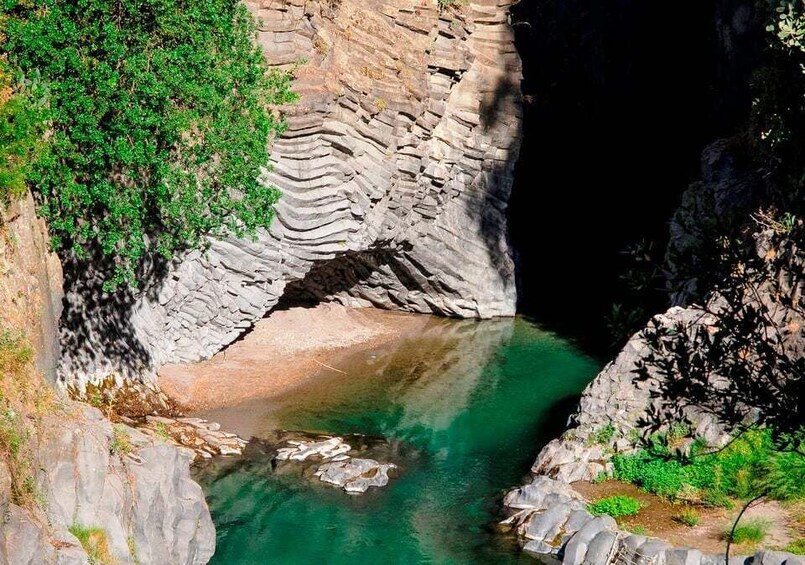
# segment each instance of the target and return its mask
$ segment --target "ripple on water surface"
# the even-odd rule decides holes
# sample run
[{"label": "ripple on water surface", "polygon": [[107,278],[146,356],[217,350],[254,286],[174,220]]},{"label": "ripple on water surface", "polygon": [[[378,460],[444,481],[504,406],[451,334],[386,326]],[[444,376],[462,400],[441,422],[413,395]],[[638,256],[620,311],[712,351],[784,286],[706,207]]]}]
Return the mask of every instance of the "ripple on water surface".
[{"label": "ripple on water surface", "polygon": [[312,564],[371,563],[497,564],[534,563],[534,559],[520,553],[507,538],[493,532],[504,490],[521,482],[540,447],[560,431],[581,390],[599,369],[598,363],[559,338],[521,319],[482,321],[455,321],[433,319],[423,331],[388,345],[356,353],[339,366],[346,374],[325,371],[310,383],[279,399],[254,402],[202,414],[247,437],[271,438],[277,429],[343,434],[360,433],[385,439],[389,459],[401,468],[388,486],[357,497],[301,477],[301,473],[276,470],[261,454],[214,462],[196,471],[208,499],[218,535],[214,564]]}]

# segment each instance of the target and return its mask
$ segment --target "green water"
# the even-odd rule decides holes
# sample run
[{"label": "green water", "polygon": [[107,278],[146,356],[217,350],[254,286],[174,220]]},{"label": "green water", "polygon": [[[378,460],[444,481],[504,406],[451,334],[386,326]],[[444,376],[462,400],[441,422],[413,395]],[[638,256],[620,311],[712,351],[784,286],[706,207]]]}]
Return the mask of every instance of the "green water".
[{"label": "green water", "polygon": [[425,330],[389,346],[359,352],[338,365],[347,375],[325,370],[314,382],[278,401],[257,402],[204,414],[243,434],[266,438],[273,429],[303,430],[336,434],[359,433],[386,438],[388,458],[400,466],[400,474],[384,489],[372,489],[364,496],[351,496],[339,490],[312,482],[285,466],[278,472],[260,452],[239,460],[219,460],[196,471],[207,497],[217,530],[217,549],[213,564],[417,564],[499,564],[536,563],[517,550],[510,538],[495,532],[502,493],[520,483],[541,446],[560,432],[580,391],[600,367],[567,342],[521,319],[481,322],[432,319]]}]

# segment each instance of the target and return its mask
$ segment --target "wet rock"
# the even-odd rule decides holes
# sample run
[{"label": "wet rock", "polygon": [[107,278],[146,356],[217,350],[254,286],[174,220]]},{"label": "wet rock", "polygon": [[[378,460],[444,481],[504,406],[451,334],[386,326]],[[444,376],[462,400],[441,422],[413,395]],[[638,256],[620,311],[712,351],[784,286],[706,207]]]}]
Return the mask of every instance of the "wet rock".
[{"label": "wet rock", "polygon": [[[354,457],[360,451],[354,449],[340,437],[319,436],[315,438],[283,438],[281,446],[275,450],[275,460],[286,464],[315,462],[316,467],[312,475],[325,483],[343,488],[347,493],[360,494],[372,487],[383,487],[389,483],[389,472],[398,467],[392,463],[385,463],[366,457]],[[367,447],[366,438],[354,435],[353,439],[363,448]]]},{"label": "wet rock", "polygon": [[348,458],[344,460],[331,462],[321,465],[315,474],[321,481],[341,487],[348,493],[363,493],[370,487],[382,487],[387,485],[389,481],[388,470],[396,469],[396,465],[389,463],[384,464],[370,459]]},{"label": "wet rock", "polygon": [[343,442],[342,438],[334,437],[329,439],[317,442],[308,442],[289,440],[290,447],[282,448],[277,451],[276,459],[282,460],[304,461],[310,457],[317,457],[323,459],[331,459],[345,454],[351,450],[350,446]]}]

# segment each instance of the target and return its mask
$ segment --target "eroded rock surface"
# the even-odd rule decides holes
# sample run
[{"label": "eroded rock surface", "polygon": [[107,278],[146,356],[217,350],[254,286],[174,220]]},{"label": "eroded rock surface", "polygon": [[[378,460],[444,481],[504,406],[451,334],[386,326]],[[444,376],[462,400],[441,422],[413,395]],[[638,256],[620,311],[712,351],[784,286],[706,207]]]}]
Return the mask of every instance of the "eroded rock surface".
[{"label": "eroded rock surface", "polygon": [[[23,508],[14,504],[6,497],[0,501],[0,509],[7,518],[0,529],[0,563],[39,565],[43,563],[88,564],[88,559],[78,540],[67,529],[77,525],[102,529],[108,543],[110,556],[121,564],[204,564],[211,558],[215,547],[215,530],[201,489],[189,476],[190,451],[152,441],[132,428],[120,428],[114,433],[110,423],[95,408],[73,403],[65,407],[64,412],[47,417],[43,424],[36,451],[36,490],[39,499],[33,507]],[[2,464],[0,484],[8,477],[8,469]],[[116,434],[124,433],[127,440],[114,439]]]},{"label": "eroded rock surface", "polygon": [[[611,470],[611,459],[615,454],[632,452],[640,447],[642,440],[676,422],[689,423],[690,434],[676,449],[684,449],[695,437],[716,448],[728,442],[732,431],[717,414],[726,412],[719,405],[703,406],[683,397],[665,398],[661,390],[663,375],[650,360],[651,351],[643,331],[632,337],[614,361],[607,365],[583,392],[578,411],[570,418],[568,431],[544,447],[533,466],[531,482],[508,493],[504,503],[511,515],[504,523],[514,529],[526,551],[557,556],[566,564],[657,563],[693,565],[709,565],[725,561],[722,555],[704,555],[696,549],[673,548],[660,540],[619,531],[614,522],[592,517],[569,483],[583,480],[590,481]],[[805,319],[802,308],[805,289],[805,255],[794,242],[779,233],[765,231],[754,235],[757,260],[745,267],[740,303],[762,309],[766,313],[762,328],[769,347],[778,342],[795,358],[805,352]],[[712,292],[705,307],[672,308],[652,320],[645,331],[668,330],[684,336],[695,344],[698,332],[712,332],[718,327],[720,317],[732,315],[735,307],[718,292]],[[737,556],[730,559],[734,564],[773,562],[777,565],[801,565],[801,558],[784,552],[760,552],[753,557]],[[638,367],[645,363],[649,378],[638,378]],[[720,385],[718,375],[711,374],[711,385],[717,389]]]},{"label": "eroded rock surface", "polygon": [[65,317],[63,378],[71,382],[112,373],[147,375],[165,363],[203,360],[220,350],[273,308],[282,297],[336,300],[349,305],[366,305],[463,317],[511,315],[516,311],[513,263],[506,237],[506,207],[520,142],[521,109],[521,68],[507,16],[512,0],[473,0],[443,11],[436,0],[346,0],[319,2],[261,0],[248,3],[260,22],[259,40],[272,64],[291,64],[304,59],[295,87],[302,99],[287,109],[289,130],[273,144],[272,157],[277,166],[263,178],[284,192],[271,230],[253,240],[213,240],[208,251],[187,254],[135,296],[104,298],[85,270],[72,280]]},{"label": "eroded rock surface", "polygon": [[286,446],[278,449],[275,456],[277,461],[296,462],[304,462],[310,459],[316,462],[323,462],[316,470],[313,475],[325,483],[340,487],[349,494],[360,494],[365,492],[371,487],[383,487],[389,483],[389,472],[398,467],[392,463],[382,463],[373,459],[354,457],[348,454],[354,450],[341,437],[330,437],[313,441],[287,440]]}]

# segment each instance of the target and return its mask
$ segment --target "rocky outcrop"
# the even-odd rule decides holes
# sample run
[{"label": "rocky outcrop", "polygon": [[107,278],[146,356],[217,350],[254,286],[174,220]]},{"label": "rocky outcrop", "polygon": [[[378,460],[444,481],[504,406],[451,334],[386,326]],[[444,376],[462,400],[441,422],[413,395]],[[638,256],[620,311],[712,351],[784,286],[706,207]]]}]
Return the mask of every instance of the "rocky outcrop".
[{"label": "rocky outcrop", "polygon": [[176,447],[170,438],[163,439],[120,424],[113,426],[98,410],[79,403],[59,403],[43,419],[30,441],[34,442],[30,491],[33,499],[17,505],[11,496],[15,462],[8,464],[0,461],[0,511],[6,518],[0,528],[0,562],[17,565],[63,564],[88,565],[95,563],[74,533],[76,528],[94,530],[96,538],[102,540],[104,558],[121,565],[171,564],[200,565],[208,562],[215,550],[215,530],[201,487],[190,478],[190,462],[195,457],[194,450]]},{"label": "rocky outcrop", "polygon": [[57,324],[61,305],[61,267],[56,255],[50,252],[44,222],[36,218],[33,199],[28,195],[3,210],[0,237],[0,327],[2,342],[0,394],[0,510],[0,563],[18,565],[89,565],[90,560],[80,541],[68,530],[78,527],[97,528],[111,559],[120,564],[172,563],[192,565],[206,563],[215,549],[215,532],[201,488],[189,478],[190,450],[180,450],[121,425],[115,427],[94,408],[58,397],[41,375],[54,376],[58,354]]},{"label": "rocky outcrop", "polygon": [[[715,369],[707,378],[717,402],[703,404],[701,398],[669,397],[662,384],[667,375],[659,370],[655,355],[678,355],[685,351],[694,352],[698,349],[657,350],[647,342],[647,336],[663,334],[685,337],[691,344],[705,346],[710,342],[697,337],[719,331],[725,317],[743,315],[730,300],[764,313],[762,325],[741,324],[741,332],[757,332],[759,349],[779,348],[796,360],[805,353],[805,255],[793,240],[771,229],[754,235],[756,258],[746,261],[739,271],[739,291],[729,299],[727,283],[711,294],[704,307],[674,307],[653,319],[645,329],[632,337],[614,361],[607,365],[583,392],[578,411],[570,418],[568,431],[544,447],[533,466],[531,483],[511,491],[503,501],[511,516],[503,523],[515,529],[526,551],[559,557],[565,564],[657,563],[695,565],[723,562],[723,556],[709,556],[693,549],[673,548],[659,540],[618,531],[614,521],[590,516],[582,499],[569,485],[576,481],[591,481],[612,470],[610,461],[615,454],[634,452],[653,434],[681,421],[689,425],[689,435],[675,447],[684,450],[695,438],[717,447],[729,441],[732,423],[722,416],[730,413],[717,399],[744,399]],[[733,557],[734,563],[766,563],[800,565],[804,560],[788,553],[764,551],[752,557]],[[754,363],[753,348],[744,346],[741,351],[745,362]],[[741,414],[754,419],[762,406],[751,405]],[[782,394],[774,399],[776,406],[785,401]],[[790,376],[777,374],[780,383]]]},{"label": "rocky outcrop", "polygon": [[703,150],[701,162],[701,179],[691,184],[683,194],[681,202],[670,221],[669,240],[665,261],[671,304],[683,306],[695,301],[701,302],[713,285],[723,277],[723,273],[717,272],[717,259],[723,252],[723,237],[736,231],[759,201],[765,191],[762,174],[749,156],[745,141],[737,139],[721,139],[711,144]]},{"label": "rocky outcrop", "polygon": [[259,40],[272,64],[291,65],[301,61],[295,86],[302,100],[287,109],[288,129],[271,147],[275,168],[262,179],[283,191],[272,228],[251,240],[213,240],[208,251],[186,254],[155,281],[144,281],[141,293],[126,297],[103,297],[85,271],[77,274],[68,294],[64,334],[63,378],[71,382],[82,381],[84,374],[147,375],[164,363],[196,361],[211,356],[264,316],[283,298],[324,300],[462,317],[486,317],[514,314],[515,294],[511,253],[506,238],[506,207],[519,148],[521,105],[519,86],[521,69],[508,20],[509,0],[473,0],[442,9],[436,0],[339,0],[316,2],[264,0],[249,3],[260,24]]},{"label": "rocky outcrop", "polygon": [[1,319],[6,329],[13,327],[24,329],[35,350],[37,366],[51,381],[55,380],[57,364],[60,350],[57,329],[62,310],[62,268],[57,255],[50,250],[50,241],[45,222],[37,217],[32,196],[27,192],[23,197],[12,202],[2,213],[0,237],[0,302],[4,305]]},{"label": "rocky outcrop", "polygon": [[[661,396],[656,381],[636,379],[637,368],[648,356],[649,348],[641,331],[632,337],[613,361],[608,364],[584,390],[577,412],[570,418],[568,431],[560,438],[552,440],[540,453],[532,468],[533,473],[552,477],[566,483],[582,480],[593,481],[601,474],[612,470],[609,461],[614,454],[634,452],[640,440],[645,439],[651,434],[662,430],[654,425],[659,421],[671,422],[685,420],[691,423],[692,435],[714,445],[723,444],[729,437],[714,416],[690,406],[679,406],[679,412],[670,413],[665,401]],[[708,319],[701,309],[673,307],[664,314],[656,316],[650,323],[649,328],[671,328],[682,322],[692,333],[704,327]]]},{"label": "rocky outcrop", "polygon": [[[135,430],[121,426],[116,429],[96,409],[73,402],[59,414],[47,417],[42,426],[35,452],[37,505],[24,509],[5,499],[0,501],[4,515],[12,517],[0,527],[0,562],[24,565],[50,563],[89,564],[88,558],[79,541],[68,529],[77,526],[102,529],[111,556],[119,564],[203,564],[209,560],[215,549],[215,532],[201,488],[189,478],[190,451],[151,441]],[[0,483],[10,483],[9,469],[3,465],[0,469]]]},{"label": "rocky outcrop", "polygon": [[371,487],[382,487],[387,485],[389,480],[388,472],[397,468],[393,463],[381,463],[373,459],[355,457],[348,455],[353,450],[351,446],[338,437],[325,437],[312,441],[290,440],[286,442],[288,446],[278,449],[275,457],[277,461],[294,461],[303,462],[311,458],[322,463],[315,471],[314,476],[319,478],[322,482],[336,486],[351,494],[360,494],[365,492]]},{"label": "rocky outcrop", "polygon": [[[614,519],[608,516],[593,516],[586,509],[585,501],[567,483],[538,475],[531,483],[507,493],[504,503],[514,513],[502,523],[507,526],[514,528],[524,543],[524,550],[539,555],[548,555],[560,559],[564,565],[716,565],[725,563],[724,554],[704,554],[699,550],[687,548],[676,548],[658,539],[619,530]],[[787,552],[759,551],[753,556],[731,556],[729,565],[805,565],[805,559]]]}]

